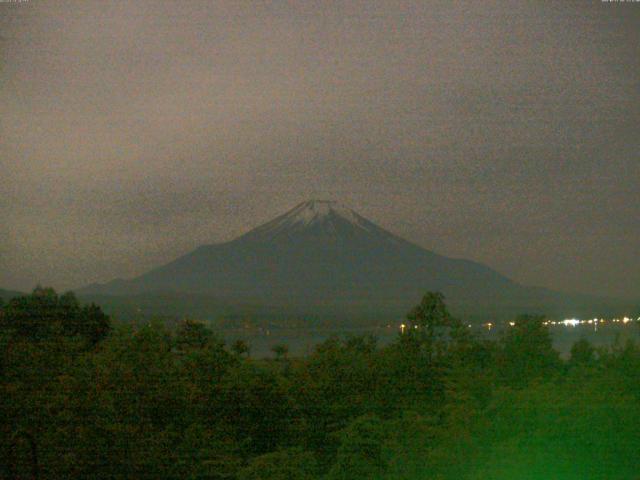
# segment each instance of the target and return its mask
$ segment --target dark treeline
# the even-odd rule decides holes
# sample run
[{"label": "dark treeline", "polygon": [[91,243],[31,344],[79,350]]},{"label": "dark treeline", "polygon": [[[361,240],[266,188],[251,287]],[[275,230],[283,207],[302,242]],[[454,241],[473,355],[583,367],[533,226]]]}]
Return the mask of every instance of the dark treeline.
[{"label": "dark treeline", "polygon": [[329,339],[304,358],[290,358],[285,344],[274,348],[274,359],[251,359],[249,347],[241,341],[227,346],[202,324],[186,320],[171,330],[158,323],[135,327],[113,324],[97,305],[81,306],[72,294],[58,295],[51,289],[38,289],[28,296],[14,298],[0,307],[0,462],[2,478],[45,478],[292,479],[608,479],[637,479],[640,466],[640,348],[632,343],[595,350],[586,340],[575,343],[569,360],[561,360],[540,317],[523,316],[495,342],[477,339],[448,312],[441,295],[429,292],[407,317],[405,333],[383,348],[370,336]]}]

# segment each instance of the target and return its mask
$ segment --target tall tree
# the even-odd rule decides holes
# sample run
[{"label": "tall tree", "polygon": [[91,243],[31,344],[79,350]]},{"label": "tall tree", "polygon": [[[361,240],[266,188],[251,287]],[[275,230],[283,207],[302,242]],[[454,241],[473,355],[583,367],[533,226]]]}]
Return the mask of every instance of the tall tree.
[{"label": "tall tree", "polygon": [[68,292],[60,296],[51,288],[37,287],[31,294],[11,299],[3,309],[3,314],[0,320],[0,327],[10,330],[17,336],[34,341],[43,340],[56,336],[81,336],[92,346],[106,337],[110,330],[110,319],[99,306],[93,304],[81,306],[73,293]]},{"label": "tall tree", "polygon": [[548,376],[556,372],[560,364],[559,354],[553,348],[551,336],[543,316],[531,315],[521,315],[515,319],[514,325],[506,330],[500,342],[501,346],[498,355],[498,367],[501,378],[505,383],[514,386],[523,386],[533,379]]}]

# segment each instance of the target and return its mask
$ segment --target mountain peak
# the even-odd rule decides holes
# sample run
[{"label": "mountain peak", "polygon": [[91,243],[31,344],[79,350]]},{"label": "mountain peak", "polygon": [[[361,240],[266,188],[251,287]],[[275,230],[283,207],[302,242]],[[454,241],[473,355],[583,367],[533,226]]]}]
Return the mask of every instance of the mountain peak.
[{"label": "mountain peak", "polygon": [[[543,309],[554,308],[563,297],[551,291],[522,287],[484,265],[467,260],[444,257],[400,238],[364,218],[339,202],[328,200],[309,200],[299,204],[284,214],[228,242],[203,246],[169,263],[128,281],[116,281],[83,289],[83,294],[124,295],[158,292],[211,295],[212,299],[239,305],[261,305],[272,315],[274,306],[298,309],[302,316],[326,308],[349,315],[353,312],[398,315],[428,290],[442,292],[459,306],[472,308],[474,312],[495,318],[496,312],[515,312],[537,306]],[[567,298],[567,307],[573,309],[578,300]],[[207,300],[207,309],[214,303]]]},{"label": "mountain peak", "polygon": [[367,231],[371,228],[372,224],[352,210],[341,203],[333,200],[326,200],[312,199],[302,202],[284,214],[244,235],[243,239],[270,239],[283,236],[287,237],[293,232],[298,232],[318,226],[327,234],[332,235],[337,231],[339,223],[344,228],[348,226]]},{"label": "mountain peak", "polygon": [[329,200],[309,200],[300,204],[285,215],[291,221],[295,223],[300,223],[306,225],[322,220],[334,214],[353,223],[358,223],[357,214],[352,210],[337,201]]}]

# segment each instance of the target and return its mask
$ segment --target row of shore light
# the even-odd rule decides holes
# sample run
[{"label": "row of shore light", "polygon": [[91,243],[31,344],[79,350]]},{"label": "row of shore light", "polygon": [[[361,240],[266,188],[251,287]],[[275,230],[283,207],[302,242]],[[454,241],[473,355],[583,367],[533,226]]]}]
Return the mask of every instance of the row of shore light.
[{"label": "row of shore light", "polygon": [[[560,320],[561,321],[548,320],[544,321],[542,325],[551,326],[556,326],[575,327],[581,325],[593,325],[596,329],[598,325],[611,324],[621,324],[625,325],[634,322],[640,322],[640,316],[636,319],[625,316],[621,318],[606,319],[602,318],[601,319],[595,318],[586,320],[574,319],[576,318]],[[482,327],[490,330],[496,326],[496,324],[491,322],[482,323]],[[408,326],[404,324],[400,324],[401,333],[404,333]],[[514,320],[507,323],[510,327],[514,327],[516,323]],[[473,326],[469,323],[467,327],[471,328]],[[418,329],[418,325],[414,325],[414,329]]]},{"label": "row of shore light", "polygon": [[[625,325],[632,322],[640,322],[640,316],[636,319],[626,316],[621,318],[606,319],[602,318],[600,319],[596,318],[585,320],[576,319],[574,318],[557,321],[551,320],[547,320],[543,322],[543,325],[552,326],[556,326],[575,327],[581,325],[592,325],[596,327],[599,325],[610,324],[623,324]],[[488,322],[481,325],[489,330],[496,326],[493,322]],[[512,327],[516,326],[516,322],[511,321],[507,324]]]},{"label": "row of shore light", "polygon": [[567,319],[560,321],[552,321],[548,320],[542,323],[548,325],[559,325],[575,327],[575,326],[587,324],[589,325],[593,325],[611,323],[618,323],[627,324],[631,322],[638,321],[640,322],[640,317],[634,319],[626,316],[622,318],[614,318],[609,320],[602,318],[600,319],[596,318],[587,320],[571,319]]}]

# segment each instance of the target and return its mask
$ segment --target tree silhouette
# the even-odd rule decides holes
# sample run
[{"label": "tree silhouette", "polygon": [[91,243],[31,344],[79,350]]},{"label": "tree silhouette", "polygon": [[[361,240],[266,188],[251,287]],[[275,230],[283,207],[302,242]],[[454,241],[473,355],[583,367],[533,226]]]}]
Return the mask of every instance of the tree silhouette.
[{"label": "tree silhouette", "polygon": [[271,349],[275,356],[278,361],[286,360],[288,355],[289,350],[287,346],[283,344],[279,344],[272,347]]},{"label": "tree silhouette", "polygon": [[231,346],[231,350],[239,357],[246,356],[248,357],[250,352],[250,348],[248,344],[244,341],[240,339],[236,339]]},{"label": "tree silhouette", "polygon": [[185,319],[179,323],[176,333],[176,346],[181,349],[185,350],[194,349],[203,349],[213,337],[213,332],[206,327],[203,323],[194,321],[194,320]]},{"label": "tree silhouette", "polygon": [[99,306],[93,304],[81,306],[73,292],[68,292],[60,296],[51,288],[37,287],[31,294],[11,299],[2,309],[3,313],[0,319],[0,327],[12,330],[19,336],[34,341],[43,340],[59,335],[71,337],[78,335],[82,337],[92,346],[106,337],[111,328],[110,319]]},{"label": "tree silhouette", "polygon": [[511,386],[523,386],[532,379],[550,375],[556,371],[560,364],[559,354],[553,349],[552,340],[548,328],[544,323],[544,316],[522,315],[515,319],[515,325],[506,330],[501,340],[501,349],[498,355],[498,366],[502,380]]},{"label": "tree silhouette", "polygon": [[591,343],[587,339],[582,338],[573,344],[570,353],[570,360],[571,364],[576,365],[590,365],[594,363],[595,359],[595,349]]}]

